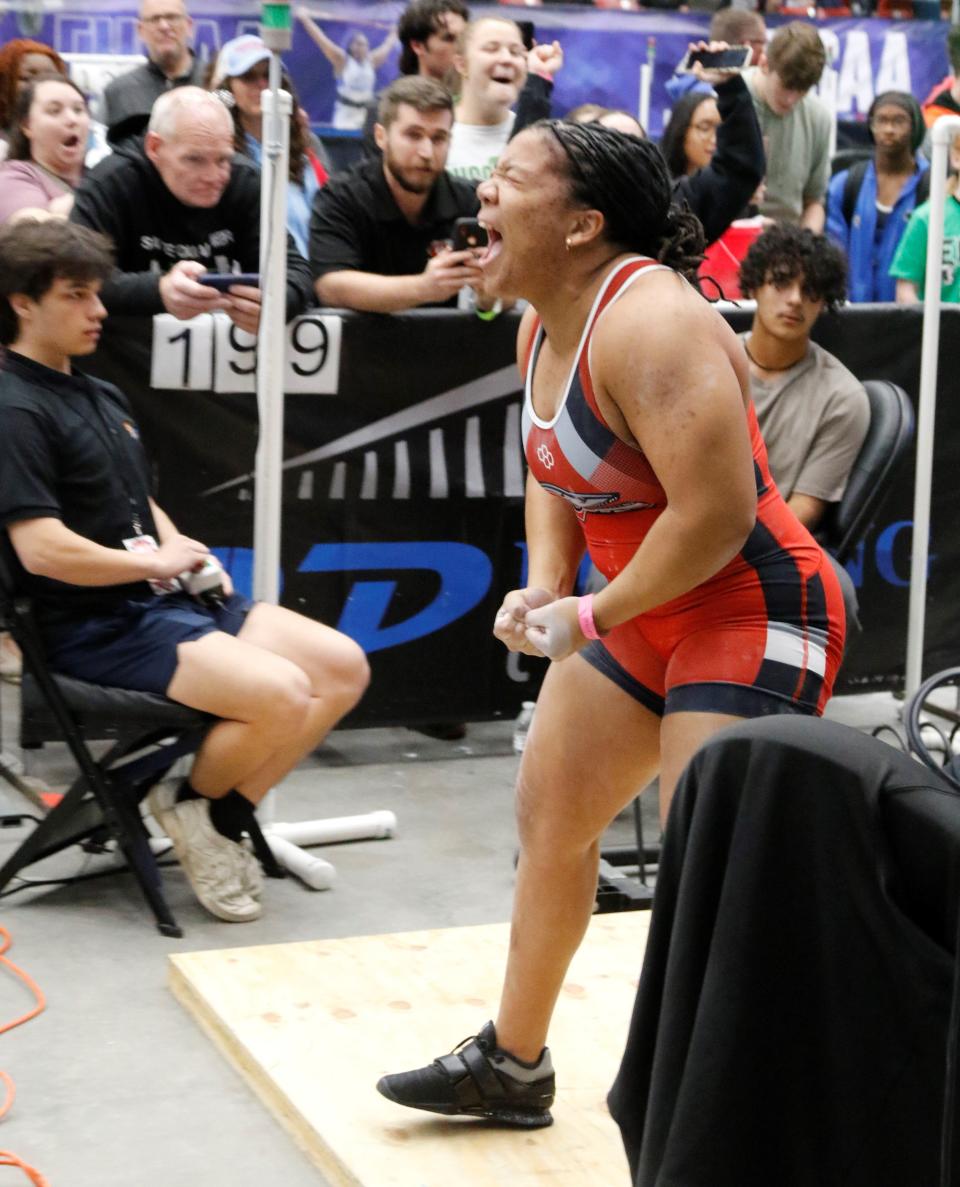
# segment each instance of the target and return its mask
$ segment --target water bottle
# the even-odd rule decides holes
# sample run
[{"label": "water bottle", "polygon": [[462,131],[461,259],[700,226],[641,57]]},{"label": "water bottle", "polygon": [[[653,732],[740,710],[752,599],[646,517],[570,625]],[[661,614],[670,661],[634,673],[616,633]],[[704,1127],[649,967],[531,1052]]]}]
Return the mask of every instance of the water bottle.
[{"label": "water bottle", "polygon": [[525,747],[535,708],[535,702],[526,701],[522,703],[521,710],[515,722],[512,740],[513,751],[518,754],[522,753]]}]

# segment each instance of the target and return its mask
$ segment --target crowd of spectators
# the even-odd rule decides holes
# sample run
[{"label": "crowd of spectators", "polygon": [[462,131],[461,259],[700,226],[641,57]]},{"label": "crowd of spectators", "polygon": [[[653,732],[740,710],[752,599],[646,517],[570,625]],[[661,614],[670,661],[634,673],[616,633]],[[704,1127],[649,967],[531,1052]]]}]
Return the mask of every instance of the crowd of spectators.
[{"label": "crowd of spectators", "polygon": [[[437,291],[437,252],[451,249],[452,222],[476,209],[446,177],[475,183],[489,175],[509,138],[538,119],[561,115],[552,109],[553,78],[564,66],[560,43],[537,44],[529,26],[499,14],[473,20],[464,0],[412,0],[376,47],[356,29],[338,44],[305,8],[297,9],[298,24],[322,52],[338,80],[338,126],[363,130],[369,161],[333,171],[296,99],[290,132],[288,227],[297,251],[311,266],[319,300],[380,309],[446,302],[454,294]],[[700,275],[716,281],[712,268],[739,294],[735,268],[764,225],[789,221],[829,235],[849,256],[849,300],[917,300],[916,269],[897,254],[913,210],[915,225],[903,250],[915,254],[923,232],[929,181],[921,144],[924,128],[938,113],[959,111],[955,61],[960,53],[960,31],[949,32],[948,47],[954,72],[928,98],[921,112],[912,96],[896,91],[877,97],[867,120],[874,156],[831,175],[832,115],[815,93],[827,56],[815,26],[802,20],[781,24],[771,37],[755,8],[727,6],[712,13],[708,39],[690,47],[749,46],[749,68],[725,73],[695,68],[675,74],[666,87],[674,103],[660,141],[679,200],[704,223],[709,255]],[[23,39],[0,49],[0,128],[9,162],[3,173],[0,222],[23,217],[69,216],[78,185],[89,191],[86,174],[108,177],[116,166],[91,171],[89,107],[66,77],[67,66],[51,47]],[[193,23],[184,0],[141,0],[137,27],[147,61],[110,81],[99,106],[110,145],[122,155],[145,157],[146,128],[157,100],[175,89],[201,86],[217,94],[233,118],[236,159],[259,168],[262,152],[261,95],[268,82],[269,51],[259,38],[247,34],[225,45],[213,63],[203,64],[192,49]],[[446,137],[422,137],[419,148],[404,146],[410,162],[396,170],[383,159],[382,146],[389,141],[396,168],[410,106],[387,101],[392,85],[374,95],[377,76],[398,43],[400,78],[421,77],[443,86],[452,96],[452,123]],[[375,301],[335,277],[337,271],[420,278],[407,303]],[[634,113],[601,107],[588,98],[565,118],[596,119],[627,134],[646,136]],[[398,250],[372,255],[357,244],[397,238]],[[412,241],[423,241],[422,255],[411,255]],[[383,223],[375,237],[364,224]],[[323,193],[332,172],[336,185]]]}]

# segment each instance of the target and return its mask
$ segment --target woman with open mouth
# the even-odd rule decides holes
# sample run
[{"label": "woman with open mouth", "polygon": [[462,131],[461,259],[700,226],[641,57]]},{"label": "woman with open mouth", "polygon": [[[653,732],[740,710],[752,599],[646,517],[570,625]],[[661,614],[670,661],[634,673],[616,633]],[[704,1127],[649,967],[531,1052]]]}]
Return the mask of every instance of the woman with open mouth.
[{"label": "woman with open mouth", "polygon": [[84,94],[72,81],[57,74],[51,74],[37,79],[27,86],[18,99],[16,119],[7,160],[0,166],[0,224],[25,218],[67,217],[73,204],[73,195],[83,176],[90,128],[90,115]]},{"label": "woman with open mouth", "polygon": [[[736,335],[694,287],[704,239],[699,221],[671,202],[671,180],[658,147],[599,125],[544,121],[516,135],[478,192],[491,246],[480,261],[488,294],[530,301],[519,328],[518,361],[527,387],[521,428],[529,470],[526,499],[528,585],[505,595],[493,632],[510,650],[550,659],[523,754],[516,793],[520,849],[506,977],[496,1021],[426,1068],[385,1076],[377,1088],[396,1103],[432,1112],[483,1117],[526,1128],[551,1125],[555,1083],[546,1033],[568,966],[585,932],[595,904],[600,840],[611,820],[657,774],[664,823],[677,779],[696,750],[722,728],[744,718],[780,713],[820,715],[843,654],[844,616],[839,584],[817,543],[788,509],[772,481],[750,397],[747,361]],[[585,548],[610,584],[594,595],[573,596]]]}]

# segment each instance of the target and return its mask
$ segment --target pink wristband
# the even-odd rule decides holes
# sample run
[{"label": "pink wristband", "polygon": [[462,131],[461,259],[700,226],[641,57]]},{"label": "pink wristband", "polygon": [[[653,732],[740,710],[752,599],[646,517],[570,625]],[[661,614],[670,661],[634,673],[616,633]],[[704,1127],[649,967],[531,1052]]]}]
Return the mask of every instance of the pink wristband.
[{"label": "pink wristband", "polygon": [[598,640],[601,636],[595,621],[593,609],[593,593],[579,597],[577,613],[579,626],[584,637],[590,640]]}]

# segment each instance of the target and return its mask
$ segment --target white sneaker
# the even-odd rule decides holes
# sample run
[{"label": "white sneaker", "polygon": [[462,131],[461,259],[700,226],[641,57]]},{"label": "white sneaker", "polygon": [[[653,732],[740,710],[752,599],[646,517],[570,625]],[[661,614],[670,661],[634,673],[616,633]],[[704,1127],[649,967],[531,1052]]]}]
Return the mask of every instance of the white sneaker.
[{"label": "white sneaker", "polygon": [[255,900],[259,901],[262,895],[264,878],[261,865],[255,854],[242,843],[237,846],[240,852],[238,857],[239,863],[240,880],[244,890]]},{"label": "white sneaker", "polygon": [[19,650],[9,633],[3,632],[0,635],[0,679],[13,684],[20,684],[22,675],[22,658]]},{"label": "white sneaker", "polygon": [[159,784],[148,795],[148,805],[155,819],[171,839],[178,859],[200,902],[209,912],[224,921],[239,922],[254,920],[260,916],[262,908],[246,889],[240,854],[243,848],[217,832],[210,821],[208,800],[200,799],[175,802],[176,789],[168,784]]}]

